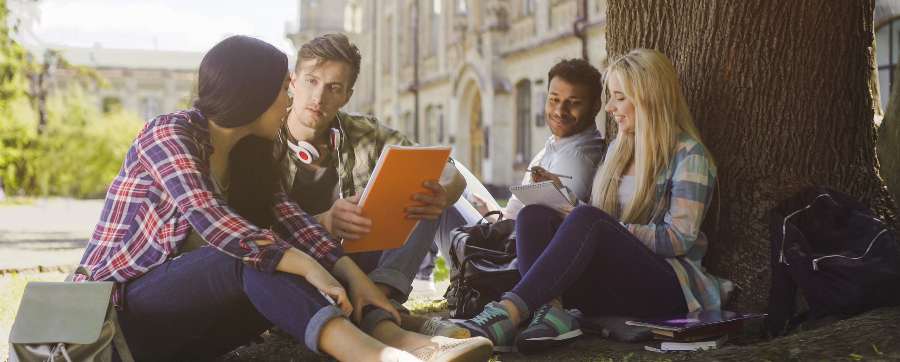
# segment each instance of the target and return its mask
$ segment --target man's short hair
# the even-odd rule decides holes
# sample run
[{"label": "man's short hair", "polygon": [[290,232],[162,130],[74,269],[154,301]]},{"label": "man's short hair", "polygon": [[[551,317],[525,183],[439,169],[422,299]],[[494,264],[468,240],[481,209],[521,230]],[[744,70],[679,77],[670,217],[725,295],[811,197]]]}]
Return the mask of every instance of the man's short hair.
[{"label": "man's short hair", "polygon": [[349,88],[352,89],[358,76],[361,66],[361,56],[358,48],[350,42],[346,35],[339,33],[331,33],[316,37],[303,45],[299,51],[296,69],[299,70],[300,63],[307,60],[328,61],[340,61],[349,64],[351,68],[351,72],[349,82]]},{"label": "man's short hair", "polygon": [[587,87],[591,93],[591,101],[593,106],[595,102],[600,102],[600,98],[603,89],[602,80],[602,76],[599,70],[591,65],[589,62],[583,59],[576,58],[574,59],[564,59],[553,66],[548,73],[548,79],[547,77],[548,86],[554,77],[559,77],[569,83],[576,85],[582,85]]}]

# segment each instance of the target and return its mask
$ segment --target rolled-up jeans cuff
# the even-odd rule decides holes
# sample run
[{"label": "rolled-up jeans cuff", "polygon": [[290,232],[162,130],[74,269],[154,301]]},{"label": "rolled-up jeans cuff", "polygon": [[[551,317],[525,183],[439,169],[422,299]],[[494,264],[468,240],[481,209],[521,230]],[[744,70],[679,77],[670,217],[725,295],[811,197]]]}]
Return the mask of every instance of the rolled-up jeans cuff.
[{"label": "rolled-up jeans cuff", "polygon": [[398,270],[378,267],[369,274],[369,278],[375,283],[382,284],[392,288],[395,295],[390,295],[389,297],[402,303],[406,301],[412,290],[412,280],[403,273]]},{"label": "rolled-up jeans cuff", "polygon": [[409,310],[400,302],[396,300],[392,299],[390,299],[391,304],[392,304],[397,311],[401,314],[405,314],[407,315],[411,314]]},{"label": "rolled-up jeans cuff", "polygon": [[359,324],[359,328],[366,334],[371,334],[374,330],[378,323],[385,320],[393,320],[392,315],[388,312],[380,308],[371,308],[363,315],[362,319]]},{"label": "rolled-up jeans cuff", "polygon": [[318,350],[318,342],[321,336],[322,329],[327,322],[335,318],[340,318],[344,316],[341,311],[336,305],[327,305],[322,308],[312,316],[307,324],[304,340],[304,342],[309,350],[319,354],[324,354]]},{"label": "rolled-up jeans cuff", "polygon": [[520,316],[530,317],[532,312],[527,304],[521,297],[516,294],[512,292],[505,292],[501,297],[501,299],[506,299],[513,303],[518,310]]}]

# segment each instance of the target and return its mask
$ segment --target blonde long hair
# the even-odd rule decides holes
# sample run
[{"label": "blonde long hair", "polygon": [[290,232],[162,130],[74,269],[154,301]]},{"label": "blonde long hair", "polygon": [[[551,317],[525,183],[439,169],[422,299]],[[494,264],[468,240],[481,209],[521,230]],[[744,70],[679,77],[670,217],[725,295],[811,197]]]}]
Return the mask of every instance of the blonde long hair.
[{"label": "blonde long hair", "polygon": [[[625,97],[631,101],[635,110],[634,134],[618,133],[617,139],[611,146],[603,163],[595,174],[592,190],[591,203],[624,222],[646,224],[661,211],[656,204],[656,178],[667,169],[675,154],[679,135],[682,131],[699,142],[700,137],[685,99],[675,69],[667,57],[657,50],[645,49],[635,49],[613,61],[607,68],[604,79],[616,76],[622,86]],[[635,164],[635,193],[624,210],[619,210],[618,195],[620,179],[631,162]]]}]

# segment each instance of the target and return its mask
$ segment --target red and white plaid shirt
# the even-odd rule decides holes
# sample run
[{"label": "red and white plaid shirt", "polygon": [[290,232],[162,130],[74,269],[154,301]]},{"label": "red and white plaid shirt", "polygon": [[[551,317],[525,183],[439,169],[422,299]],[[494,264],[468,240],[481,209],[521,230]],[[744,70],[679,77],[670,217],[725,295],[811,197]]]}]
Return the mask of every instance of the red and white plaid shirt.
[{"label": "red and white plaid shirt", "polygon": [[[341,246],[325,229],[280,191],[276,195],[275,208],[276,222],[272,230],[258,228],[237,214],[215,190],[210,176],[209,157],[212,153],[207,119],[196,109],[159,116],[147,123],[128,152],[122,168],[108,190],[103,211],[80,263],[90,273],[90,280],[126,282],[137,278],[176,255],[190,232],[194,230],[213,247],[261,271],[272,273],[286,250],[293,247],[309,254],[329,270],[343,254]],[[255,240],[269,240],[272,244],[258,245]],[[118,306],[122,296],[116,292],[114,301]],[[83,275],[75,280],[86,280]]]}]

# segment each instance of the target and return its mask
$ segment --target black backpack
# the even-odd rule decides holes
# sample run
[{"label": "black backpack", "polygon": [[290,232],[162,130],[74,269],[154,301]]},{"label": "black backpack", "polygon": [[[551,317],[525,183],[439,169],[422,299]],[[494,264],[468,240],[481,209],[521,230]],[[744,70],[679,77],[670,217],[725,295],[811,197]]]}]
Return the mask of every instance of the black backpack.
[{"label": "black backpack", "polygon": [[[864,205],[846,194],[821,187],[813,187],[787,200],[771,211],[770,219],[772,282],[766,324],[770,336],[782,335],[801,322],[818,320],[824,317],[844,318],[883,306],[900,305],[900,258],[895,234]],[[796,295],[798,288],[810,309],[801,315],[796,313]]]},{"label": "black backpack", "polygon": [[[515,220],[502,220],[502,213],[495,211],[489,213],[475,225],[459,227],[451,231],[451,246],[449,251],[452,267],[450,285],[445,293],[451,318],[467,319],[473,317],[482,311],[483,307],[489,302],[499,300],[502,294],[512,289],[520,279],[516,258],[514,233]],[[492,224],[485,219],[493,214],[499,214],[501,219]]]}]

